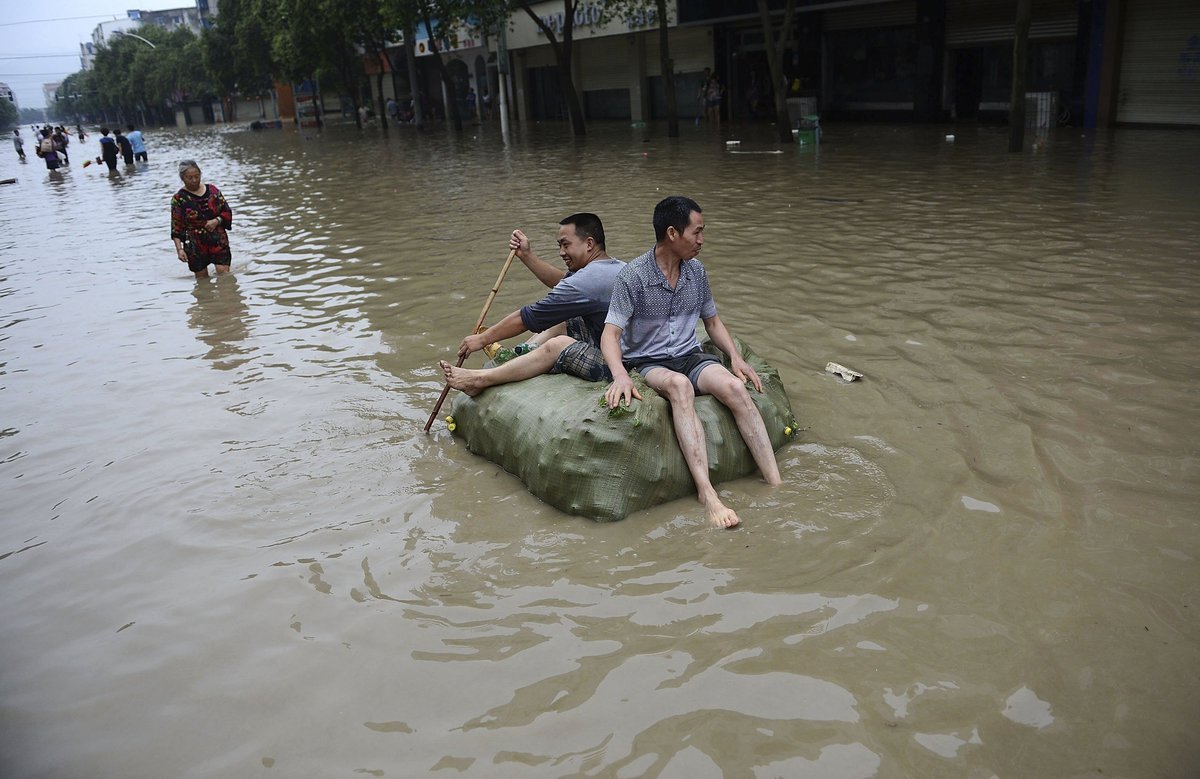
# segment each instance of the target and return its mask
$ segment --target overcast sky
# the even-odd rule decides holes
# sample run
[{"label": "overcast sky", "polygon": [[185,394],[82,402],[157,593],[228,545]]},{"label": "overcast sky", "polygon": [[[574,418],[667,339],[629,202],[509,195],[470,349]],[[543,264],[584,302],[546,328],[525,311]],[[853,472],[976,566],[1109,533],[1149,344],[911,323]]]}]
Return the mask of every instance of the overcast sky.
[{"label": "overcast sky", "polygon": [[116,18],[125,18],[128,9],[149,10],[194,7],[194,3],[187,0],[57,0],[49,3],[38,3],[21,0],[0,0],[0,81],[8,84],[15,93],[19,107],[41,108],[45,102],[42,90],[43,84],[62,80],[65,76],[80,70],[79,44],[91,40],[91,33],[98,23]]}]

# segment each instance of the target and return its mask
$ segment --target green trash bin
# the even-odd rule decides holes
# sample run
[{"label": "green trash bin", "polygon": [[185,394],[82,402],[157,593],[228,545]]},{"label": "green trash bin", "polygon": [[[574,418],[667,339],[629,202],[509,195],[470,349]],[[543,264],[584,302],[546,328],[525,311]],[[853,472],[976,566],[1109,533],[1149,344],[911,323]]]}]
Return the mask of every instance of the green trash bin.
[{"label": "green trash bin", "polygon": [[797,127],[793,131],[793,136],[796,142],[801,145],[817,145],[820,141],[821,130],[819,122],[819,115],[813,114],[801,116],[797,123]]}]

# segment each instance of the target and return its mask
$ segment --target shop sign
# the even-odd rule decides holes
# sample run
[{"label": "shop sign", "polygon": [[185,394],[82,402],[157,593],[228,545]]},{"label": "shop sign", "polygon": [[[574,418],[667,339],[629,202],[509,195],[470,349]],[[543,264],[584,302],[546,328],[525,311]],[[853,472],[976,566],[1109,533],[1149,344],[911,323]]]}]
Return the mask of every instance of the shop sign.
[{"label": "shop sign", "polygon": [[[483,46],[482,38],[475,36],[465,29],[461,29],[451,32],[448,36],[438,37],[436,41],[438,52],[444,53],[467,49],[475,48]],[[427,35],[424,37],[416,38],[414,47],[416,56],[431,56],[433,52]]]},{"label": "shop sign", "polygon": [[[574,12],[574,28],[579,29],[597,26],[601,24],[605,9],[602,4],[593,3],[577,7]],[[623,19],[628,30],[636,30],[657,25],[657,8],[651,7],[636,10]],[[565,21],[565,15],[563,11],[539,16],[542,22],[557,35],[562,33]]]}]

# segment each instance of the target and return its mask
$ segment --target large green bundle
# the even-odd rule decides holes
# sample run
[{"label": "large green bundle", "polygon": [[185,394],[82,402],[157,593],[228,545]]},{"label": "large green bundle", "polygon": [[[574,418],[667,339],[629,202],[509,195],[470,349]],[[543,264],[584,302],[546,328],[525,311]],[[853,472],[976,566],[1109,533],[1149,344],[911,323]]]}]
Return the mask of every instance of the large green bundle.
[{"label": "large green bundle", "polygon": [[[642,402],[634,401],[630,409],[611,412],[603,405],[604,383],[593,383],[562,375],[544,375],[526,381],[489,388],[474,398],[459,394],[453,403],[454,431],[473,453],[483,456],[519,477],[533,494],[562,511],[602,521],[622,520],[629,513],[695,493],[695,486],[676,440],[668,402],[649,388],[641,385]],[[709,395],[697,397],[696,410],[705,430],[711,479],[714,484],[752,474],[757,468],[729,410]],[[738,348],[763,381],[763,393],[749,390],[764,420],[773,448],[778,449],[794,434],[796,423],[778,373],[737,339]],[[705,350],[721,354],[712,344],[704,344]]]}]

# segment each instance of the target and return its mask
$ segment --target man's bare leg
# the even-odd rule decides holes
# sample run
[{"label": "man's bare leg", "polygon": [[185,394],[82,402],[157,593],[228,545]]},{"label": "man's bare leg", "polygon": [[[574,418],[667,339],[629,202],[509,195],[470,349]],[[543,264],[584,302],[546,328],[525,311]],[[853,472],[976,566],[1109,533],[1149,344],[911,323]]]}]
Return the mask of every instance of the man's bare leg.
[{"label": "man's bare leg", "polygon": [[489,387],[523,380],[546,373],[552,368],[562,350],[575,341],[567,336],[558,336],[533,351],[493,368],[471,369],[456,367],[445,361],[438,361],[448,385],[473,397]]},{"label": "man's bare leg", "polygon": [[705,437],[702,425],[695,411],[695,391],[686,375],[663,368],[655,368],[645,375],[646,383],[666,398],[670,404],[675,431],[680,448],[696,486],[698,498],[705,508],[706,516],[712,526],[726,528],[738,525],[740,520],[734,511],[723,504],[710,480]]},{"label": "man's bare leg", "polygon": [[721,365],[715,364],[703,368],[696,382],[702,392],[713,396],[731,410],[740,433],[767,484],[774,486],[781,484],[779,469],[765,424],[744,383]]},{"label": "man's bare leg", "polygon": [[567,324],[563,322],[539,333],[528,339],[526,343],[540,346],[548,341],[552,338],[559,336],[566,335],[567,331]]}]

